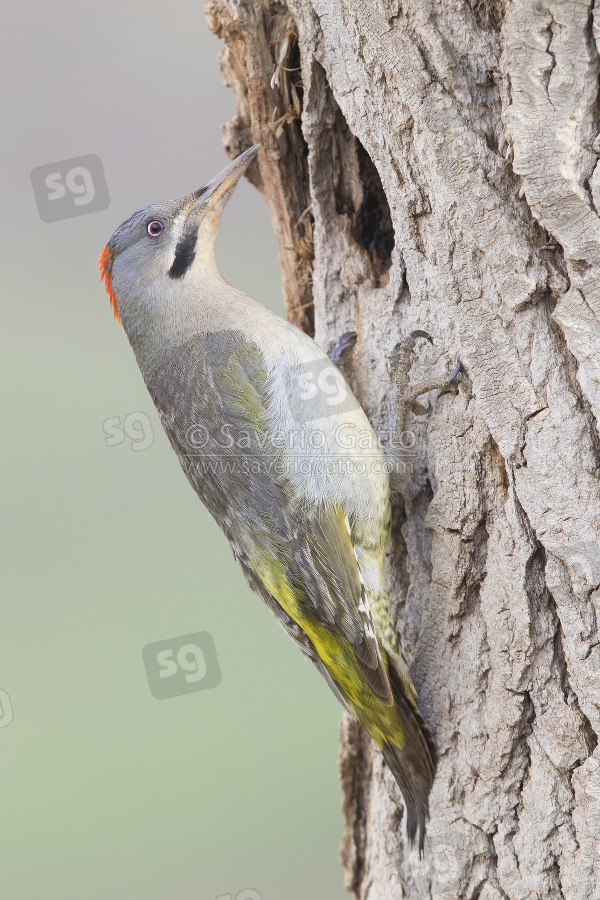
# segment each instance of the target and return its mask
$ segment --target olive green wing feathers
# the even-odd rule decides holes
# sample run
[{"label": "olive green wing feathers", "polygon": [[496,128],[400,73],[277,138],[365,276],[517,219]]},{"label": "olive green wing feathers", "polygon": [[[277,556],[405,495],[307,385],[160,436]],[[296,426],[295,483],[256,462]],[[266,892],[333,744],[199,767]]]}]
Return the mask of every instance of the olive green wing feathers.
[{"label": "olive green wing feathers", "polygon": [[393,699],[387,673],[377,639],[371,613],[352,544],[348,522],[339,506],[319,510],[303,521],[291,549],[301,580],[299,586],[303,600],[303,609],[325,627],[342,636],[351,646],[363,676],[376,697],[388,705],[392,705]]}]

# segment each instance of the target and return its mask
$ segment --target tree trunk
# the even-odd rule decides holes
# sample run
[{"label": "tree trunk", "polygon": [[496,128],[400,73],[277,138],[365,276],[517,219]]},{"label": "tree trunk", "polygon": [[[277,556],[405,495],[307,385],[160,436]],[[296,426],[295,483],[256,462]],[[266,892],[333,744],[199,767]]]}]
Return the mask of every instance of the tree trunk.
[{"label": "tree trunk", "polygon": [[423,860],[406,841],[402,796],[370,740],[348,719],[342,726],[341,764],[346,830],[342,850],[348,888],[359,898],[386,900],[397,898],[600,898],[600,634],[600,505],[598,416],[600,412],[600,154],[598,95],[600,14],[590,0],[287,0],[208,0],[208,25],[225,40],[220,64],[238,99],[238,115],[224,130],[231,155],[261,141],[259,186],[269,206],[279,244],[289,316],[329,351],[341,332],[357,330],[358,342],[346,358],[345,373],[377,431],[389,431],[394,415],[394,391],[386,355],[401,337],[417,327],[433,335],[434,345],[418,345],[411,380],[450,370],[459,358],[465,370],[457,391],[430,394],[431,412],[411,418],[405,440],[413,468],[408,487],[393,499],[394,520],[387,575],[397,625],[417,689],[420,709],[433,731],[440,755]]}]

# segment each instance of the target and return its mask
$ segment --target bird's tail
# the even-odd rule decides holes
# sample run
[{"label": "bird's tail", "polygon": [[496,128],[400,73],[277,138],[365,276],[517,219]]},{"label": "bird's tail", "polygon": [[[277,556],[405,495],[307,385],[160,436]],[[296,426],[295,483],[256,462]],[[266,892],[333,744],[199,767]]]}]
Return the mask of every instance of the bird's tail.
[{"label": "bird's tail", "polygon": [[435,775],[437,764],[437,753],[434,741],[429,729],[415,705],[408,698],[399,677],[390,665],[390,679],[394,696],[404,731],[403,747],[385,741],[381,748],[383,755],[393,774],[403,794],[407,816],[407,831],[410,841],[414,841],[418,827],[419,839],[419,854],[423,854],[426,822],[429,816],[428,797]]}]

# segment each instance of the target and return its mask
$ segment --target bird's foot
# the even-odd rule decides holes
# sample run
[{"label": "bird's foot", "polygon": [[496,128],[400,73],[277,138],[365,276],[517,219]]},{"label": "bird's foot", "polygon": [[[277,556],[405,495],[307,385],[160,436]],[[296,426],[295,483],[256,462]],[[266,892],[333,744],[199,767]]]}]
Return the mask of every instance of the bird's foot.
[{"label": "bird's foot", "polygon": [[457,362],[455,367],[449,376],[428,378],[412,386],[409,381],[409,376],[412,352],[418,338],[423,338],[433,344],[433,340],[427,332],[420,330],[415,330],[395,345],[389,357],[396,382],[397,406],[397,413],[400,426],[403,421],[405,412],[410,408],[420,414],[428,413],[430,406],[418,402],[417,398],[423,394],[433,390],[445,389],[453,383],[461,370],[461,361]]},{"label": "bird's foot", "polygon": [[342,356],[346,350],[355,345],[357,340],[357,333],[354,331],[348,331],[340,336],[331,354],[331,361],[338,367]]},{"label": "bird's foot", "polygon": [[450,375],[443,377],[433,377],[411,385],[409,379],[411,357],[417,338],[423,338],[434,344],[429,334],[421,330],[416,330],[395,345],[389,357],[396,384],[396,395],[397,399],[395,432],[392,444],[386,448],[386,457],[390,466],[390,490],[402,490],[408,479],[412,468],[407,455],[408,446],[403,438],[409,433],[405,431],[406,417],[410,408],[418,414],[426,414],[429,410],[430,406],[418,402],[417,397],[432,390],[445,389],[454,382],[461,369],[461,365],[459,361]]}]

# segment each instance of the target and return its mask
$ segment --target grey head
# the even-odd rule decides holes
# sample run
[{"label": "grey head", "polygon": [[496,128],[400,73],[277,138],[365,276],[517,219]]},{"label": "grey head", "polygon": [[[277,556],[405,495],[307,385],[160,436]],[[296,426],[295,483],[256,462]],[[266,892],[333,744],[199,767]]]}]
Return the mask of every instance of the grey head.
[{"label": "grey head", "polygon": [[122,223],[109,240],[100,257],[99,268],[117,318],[121,317],[127,330],[126,314],[136,317],[146,298],[149,303],[158,290],[164,299],[200,270],[216,271],[214,254],[217,231],[222,212],[237,183],[257,154],[260,144],[249,148],[228,165],[208,183],[189,195],[149,206],[135,213]]}]

